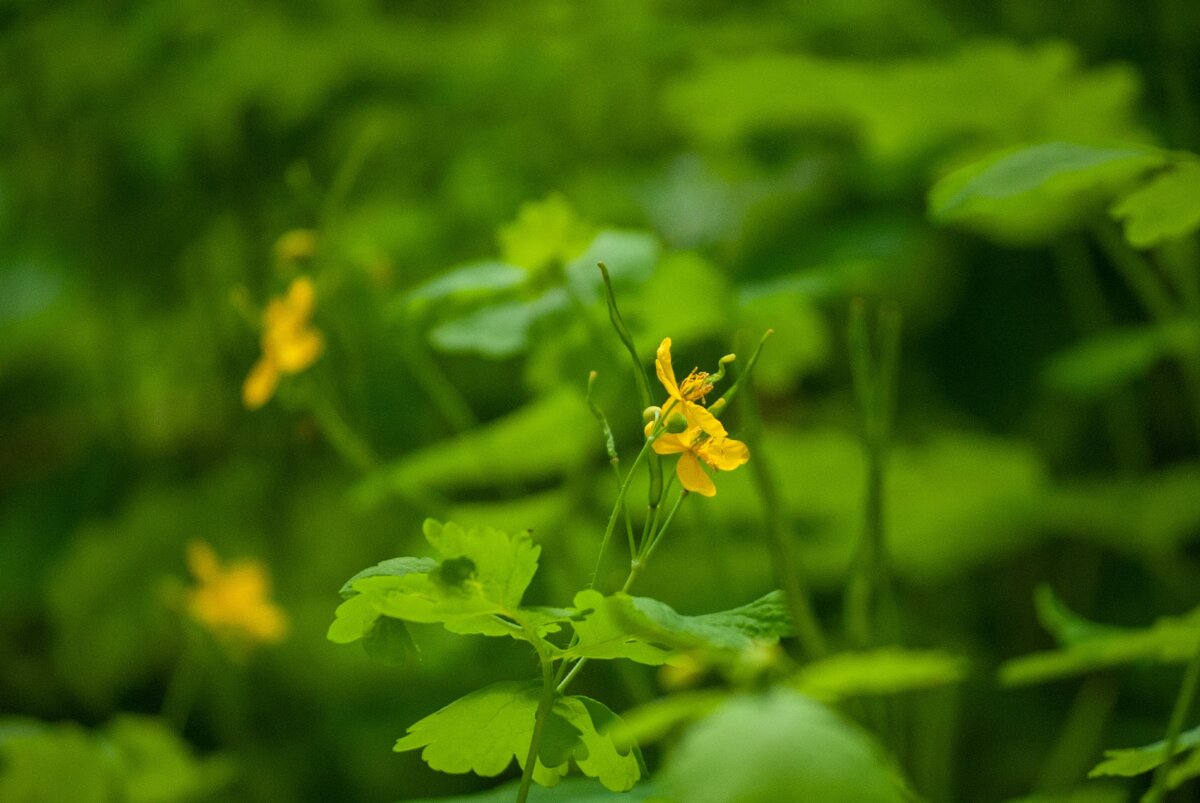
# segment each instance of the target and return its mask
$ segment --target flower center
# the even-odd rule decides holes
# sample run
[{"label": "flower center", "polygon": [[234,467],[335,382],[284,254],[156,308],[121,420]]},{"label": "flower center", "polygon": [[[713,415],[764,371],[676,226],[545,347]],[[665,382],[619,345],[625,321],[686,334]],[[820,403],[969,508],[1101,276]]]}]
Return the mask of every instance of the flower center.
[{"label": "flower center", "polygon": [[704,396],[713,389],[713,385],[708,381],[709,374],[694,368],[679,385],[680,394],[685,401],[705,401]]}]

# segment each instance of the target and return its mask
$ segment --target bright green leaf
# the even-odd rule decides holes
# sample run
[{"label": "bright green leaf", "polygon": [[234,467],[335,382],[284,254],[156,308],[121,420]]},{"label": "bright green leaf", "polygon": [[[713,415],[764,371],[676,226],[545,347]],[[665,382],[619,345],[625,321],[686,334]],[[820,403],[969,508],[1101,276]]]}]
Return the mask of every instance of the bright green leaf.
[{"label": "bright green leaf", "polygon": [[864,733],[820,703],[794,692],[778,690],[768,694],[733,698],[688,730],[656,779],[664,791],[687,803],[779,803],[783,801],[853,801],[857,803],[899,803],[911,799],[903,784],[876,747]]},{"label": "bright green leaf", "polygon": [[[1165,758],[1166,744],[1162,740],[1151,744],[1136,748],[1105,750],[1105,760],[1089,771],[1089,777],[1115,776],[1132,777],[1152,771],[1162,764]],[[1200,746],[1200,727],[1181,733],[1173,755],[1177,755]]]},{"label": "bright green leaf", "polygon": [[[421,757],[432,769],[453,774],[472,773],[486,777],[497,776],[508,767],[514,758],[524,767],[534,728],[535,717],[541,690],[537,682],[500,682],[473,692],[410,726],[407,735],[395,742],[394,751],[422,749]],[[547,768],[539,759],[534,771],[534,780],[544,786],[553,786],[567,771],[566,763]],[[556,727],[560,735],[568,731],[570,727]]]},{"label": "bright green leaf", "polygon": [[603,283],[596,263],[604,262],[614,284],[640,284],[651,277],[658,262],[660,249],[658,242],[654,236],[646,232],[623,230],[605,230],[598,233],[584,251],[565,267],[566,279],[582,297],[589,300],[597,295]]},{"label": "bright green leaf", "polygon": [[1200,227],[1200,164],[1188,162],[1174,167],[1155,177],[1144,186],[1132,192],[1113,205],[1111,213],[1114,218],[1124,221],[1125,238],[1136,248],[1150,248],[1168,240],[1184,237]]},{"label": "bright green leaf", "polygon": [[555,263],[565,264],[579,255],[591,240],[591,227],[581,221],[569,203],[561,194],[553,193],[543,199],[522,204],[516,219],[499,230],[498,237],[502,255],[506,262],[536,271]]},{"label": "bright green leaf", "polygon": [[1109,200],[1147,172],[1165,163],[1165,153],[1146,147],[1102,147],[1063,142],[1050,142],[1000,151],[957,170],[939,181],[929,193],[929,211],[935,222],[960,225],[1004,241],[1037,244],[1079,226],[1098,215]]},{"label": "bright green leaf", "polygon": [[774,642],[793,632],[782,593],[774,591],[750,603],[730,610],[694,616],[681,615],[666,604],[653,599],[618,594],[611,598],[628,625],[645,640],[684,649],[705,649],[740,651],[762,641]]},{"label": "bright green leaf", "polygon": [[968,667],[963,658],[942,651],[882,648],[875,651],[837,654],[806,665],[793,676],[790,682],[797,690],[822,701],[835,702],[848,698],[876,695],[887,695],[954,684],[964,679]]},{"label": "bright green leaf", "polygon": [[377,576],[402,576],[412,573],[427,573],[437,567],[437,561],[429,558],[407,557],[399,557],[383,561],[376,565],[363,570],[357,573],[347,581],[339,592],[343,599],[348,599],[357,593],[353,587],[355,582],[366,577]]},{"label": "bright green leaf", "polygon": [[633,631],[621,615],[621,611],[614,597],[606,597],[595,590],[585,590],[576,594],[574,601],[579,615],[570,621],[579,641],[563,653],[564,657],[574,658],[611,659],[623,658],[650,665],[660,665],[667,662],[673,655],[673,650],[665,646],[648,643]]},{"label": "bright green leaf", "polygon": [[[625,793],[612,793],[593,779],[581,778],[568,778],[552,788],[535,786],[531,788],[527,803],[651,803],[655,801],[661,803],[662,799],[656,796],[653,789],[644,783]],[[424,798],[410,803],[512,803],[517,793],[520,781],[513,781],[486,792],[465,796]]]},{"label": "bright green leaf", "polygon": [[1068,646],[1098,639],[1119,636],[1133,631],[1127,628],[1120,628],[1093,622],[1082,617],[1070,610],[1049,585],[1042,585],[1035,590],[1035,605],[1040,623],[1062,645]]}]

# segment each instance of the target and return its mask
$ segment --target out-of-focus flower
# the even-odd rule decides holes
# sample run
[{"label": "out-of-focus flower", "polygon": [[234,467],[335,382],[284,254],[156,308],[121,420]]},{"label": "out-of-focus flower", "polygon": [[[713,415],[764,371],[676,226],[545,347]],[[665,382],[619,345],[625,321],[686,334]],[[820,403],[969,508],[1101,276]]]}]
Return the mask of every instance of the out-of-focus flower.
[{"label": "out-of-focus flower", "polygon": [[252,368],[243,385],[243,402],[250,409],[256,409],[266,404],[274,394],[282,375],[298,373],[308,368],[320,357],[324,344],[321,332],[310,324],[315,301],[315,288],[310,278],[302,276],[294,279],[284,296],[272,300],[263,313],[262,356]]},{"label": "out-of-focus flower", "polygon": [[316,251],[318,243],[317,233],[310,229],[293,229],[280,236],[275,245],[275,255],[278,262],[282,265],[296,263],[312,257]]},{"label": "out-of-focus flower", "polygon": [[189,615],[220,638],[243,643],[276,643],[285,636],[288,620],[283,610],[270,600],[270,580],[267,570],[259,561],[250,559],[236,560],[223,567],[214,550],[205,541],[197,540],[189,544],[187,556],[189,567],[197,583],[187,591],[186,608]]},{"label": "out-of-focus flower", "polygon": [[[653,443],[653,450],[660,455],[680,454],[675,470],[683,488],[710,497],[716,495],[716,486],[704,467],[722,471],[731,471],[749,460],[749,450],[745,443],[732,439],[718,419],[701,403],[713,387],[708,373],[693,369],[681,383],[676,381],[670,353],[671,339],[666,337],[657,350],[656,368],[659,379],[669,394],[662,407],[664,415],[681,414],[687,426],[680,432],[663,431]],[[645,427],[648,437],[655,426],[652,422]]]}]

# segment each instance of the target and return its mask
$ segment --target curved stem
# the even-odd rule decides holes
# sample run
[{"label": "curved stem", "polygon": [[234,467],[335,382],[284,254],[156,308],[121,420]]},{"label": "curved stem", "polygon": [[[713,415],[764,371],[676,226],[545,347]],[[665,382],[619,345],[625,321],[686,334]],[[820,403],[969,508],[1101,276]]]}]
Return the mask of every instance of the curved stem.
[{"label": "curved stem", "polygon": [[[556,695],[553,669],[550,658],[541,650],[537,648],[537,641],[531,641],[537,650],[542,672],[543,689],[536,713],[534,727],[520,782],[516,803],[525,803],[530,790],[543,732]],[[536,633],[530,633],[531,640],[537,638]]]},{"label": "curved stem", "polygon": [[1200,642],[1185,669],[1184,677],[1172,711],[1164,746],[1164,759],[1155,772],[1152,786],[1145,799],[1149,803],[1159,803],[1165,799],[1172,761],[1178,746],[1180,735],[1196,694],[1197,688],[1200,683]]},{"label": "curved stem", "polygon": [[595,568],[588,585],[589,590],[595,588],[608,544],[624,506],[624,498],[631,484],[637,468],[650,450],[653,437],[646,440],[626,475],[618,491],[617,498],[609,518],[601,544]]}]

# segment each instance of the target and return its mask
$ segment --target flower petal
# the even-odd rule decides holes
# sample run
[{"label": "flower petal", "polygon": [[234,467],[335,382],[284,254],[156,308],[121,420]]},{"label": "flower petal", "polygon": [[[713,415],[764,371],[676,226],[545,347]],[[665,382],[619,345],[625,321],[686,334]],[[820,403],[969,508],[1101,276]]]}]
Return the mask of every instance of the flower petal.
[{"label": "flower petal", "polygon": [[263,357],[254,365],[243,384],[242,395],[244,404],[248,409],[255,410],[266,404],[273,395],[278,384],[279,378],[279,370],[274,362]]},{"label": "flower petal", "polygon": [[686,452],[690,450],[691,436],[686,432],[679,434],[664,433],[657,438],[652,445],[652,448],[657,454],[664,455]]},{"label": "flower petal", "polygon": [[717,418],[707,409],[697,404],[685,401],[683,413],[689,424],[689,429],[694,428],[706,433],[712,438],[723,438],[727,435],[727,431]]},{"label": "flower petal", "polygon": [[317,360],[323,351],[323,338],[320,332],[315,329],[310,328],[291,333],[289,337],[279,339],[276,344],[276,360],[280,370],[287,373],[297,373],[307,368]]},{"label": "flower petal", "polygon": [[724,471],[730,471],[748,462],[749,458],[749,450],[745,443],[729,438],[713,438],[699,446],[700,455],[704,461],[714,468]]},{"label": "flower petal", "polygon": [[673,369],[672,360],[670,350],[672,341],[669,337],[663,339],[656,352],[656,372],[660,381],[671,397],[683,401],[680,393]]},{"label": "flower petal", "polygon": [[677,464],[676,471],[683,488],[691,492],[695,492],[707,497],[713,497],[716,493],[715,484],[703,468],[695,455],[690,451],[682,454]]}]

